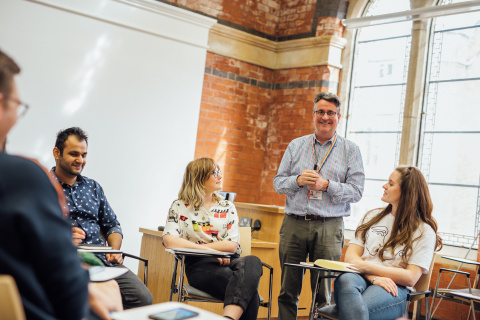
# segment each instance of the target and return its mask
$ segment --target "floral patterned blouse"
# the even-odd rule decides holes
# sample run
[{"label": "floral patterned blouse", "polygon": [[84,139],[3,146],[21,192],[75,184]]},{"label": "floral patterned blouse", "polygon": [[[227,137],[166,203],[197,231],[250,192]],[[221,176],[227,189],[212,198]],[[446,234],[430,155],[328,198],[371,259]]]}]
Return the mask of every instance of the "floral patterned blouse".
[{"label": "floral patterned blouse", "polygon": [[[171,205],[163,235],[173,235],[188,240],[197,244],[202,244],[211,243],[217,241],[233,241],[239,243],[239,219],[234,204],[227,200],[220,200],[208,211],[201,206],[197,211],[192,204],[190,205],[181,200],[176,199]],[[240,245],[237,250],[237,254],[241,253]]]}]

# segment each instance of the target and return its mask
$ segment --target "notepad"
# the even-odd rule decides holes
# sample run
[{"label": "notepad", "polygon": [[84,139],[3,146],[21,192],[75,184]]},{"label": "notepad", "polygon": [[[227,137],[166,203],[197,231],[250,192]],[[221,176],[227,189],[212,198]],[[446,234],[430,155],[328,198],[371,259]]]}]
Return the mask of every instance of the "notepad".
[{"label": "notepad", "polygon": [[314,262],[316,266],[334,271],[347,272],[359,273],[359,272],[353,269],[347,268],[352,266],[351,264],[343,262],[330,260],[318,259]]},{"label": "notepad", "polygon": [[114,279],[128,272],[129,269],[121,267],[112,267],[96,266],[92,266],[87,270],[89,270],[89,274],[91,282],[102,282]]},{"label": "notepad", "polygon": [[95,244],[80,244],[79,246],[78,244],[78,249],[89,250],[96,250],[100,249],[105,250],[112,250],[113,248],[114,247],[101,245]]},{"label": "notepad", "polygon": [[206,250],[197,249],[183,248],[172,248],[173,251],[179,253],[184,253],[189,254],[187,253],[198,255],[206,255],[225,256],[227,257],[233,255],[234,254],[227,252],[216,251]]}]

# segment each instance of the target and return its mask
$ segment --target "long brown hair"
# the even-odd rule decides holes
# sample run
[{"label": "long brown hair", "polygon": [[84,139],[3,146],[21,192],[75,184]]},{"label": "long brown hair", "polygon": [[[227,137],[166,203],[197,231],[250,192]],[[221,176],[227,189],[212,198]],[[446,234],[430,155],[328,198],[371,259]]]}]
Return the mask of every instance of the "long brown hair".
[{"label": "long brown hair", "polygon": [[[219,169],[218,165],[212,158],[200,158],[190,162],[187,166],[185,171],[181,188],[178,194],[178,198],[188,204],[193,205],[197,211],[204,202],[205,192],[205,183],[210,177],[215,170]],[[212,195],[217,202],[222,199],[216,192]]]},{"label": "long brown hair", "polygon": [[[413,244],[418,238],[413,239],[413,235],[422,222],[428,224],[433,229],[436,234],[436,251],[440,250],[443,246],[441,237],[437,234],[438,226],[436,221],[432,215],[433,205],[430,195],[427,182],[419,169],[415,167],[404,167],[402,166],[395,169],[400,175],[400,197],[391,234],[388,240],[379,252],[380,259],[384,261],[383,254],[388,248],[393,254],[395,247],[402,245],[406,246],[402,254],[402,261],[407,264],[407,259],[411,254]],[[387,215],[392,212],[392,205],[390,204],[369,221],[360,225],[355,232],[356,237],[359,233],[363,242],[366,242],[366,235],[369,229]]]}]

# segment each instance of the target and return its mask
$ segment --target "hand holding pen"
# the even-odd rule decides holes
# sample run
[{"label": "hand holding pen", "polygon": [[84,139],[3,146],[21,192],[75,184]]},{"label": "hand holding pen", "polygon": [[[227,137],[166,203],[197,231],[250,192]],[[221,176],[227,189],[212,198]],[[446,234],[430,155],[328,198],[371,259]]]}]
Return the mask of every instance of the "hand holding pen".
[{"label": "hand holding pen", "polygon": [[72,232],[72,238],[74,245],[78,246],[85,239],[86,235],[85,231],[82,229],[80,227],[77,221],[75,220],[71,220]]}]

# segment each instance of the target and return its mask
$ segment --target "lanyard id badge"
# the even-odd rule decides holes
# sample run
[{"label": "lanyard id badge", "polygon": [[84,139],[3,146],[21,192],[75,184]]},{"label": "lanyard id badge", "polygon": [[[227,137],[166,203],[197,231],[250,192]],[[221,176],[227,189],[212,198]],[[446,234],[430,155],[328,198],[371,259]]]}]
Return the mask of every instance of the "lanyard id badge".
[{"label": "lanyard id badge", "polygon": [[315,190],[307,189],[308,191],[308,199],[315,200],[322,200],[323,198],[323,194],[324,192],[319,190]]},{"label": "lanyard id badge", "polygon": [[[314,169],[319,174],[321,170],[325,164],[331,153],[334,147],[336,146],[337,134],[335,134],[335,137],[328,151],[324,157],[319,167],[318,164],[317,166],[318,160],[317,155],[316,155],[314,147],[314,137],[312,134],[312,152],[315,160]],[[325,192],[318,190],[312,190],[308,188],[307,189],[308,194],[308,199],[317,200],[322,200],[323,198],[323,193]]]}]

